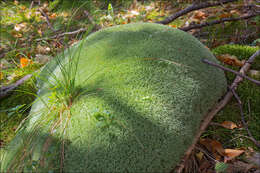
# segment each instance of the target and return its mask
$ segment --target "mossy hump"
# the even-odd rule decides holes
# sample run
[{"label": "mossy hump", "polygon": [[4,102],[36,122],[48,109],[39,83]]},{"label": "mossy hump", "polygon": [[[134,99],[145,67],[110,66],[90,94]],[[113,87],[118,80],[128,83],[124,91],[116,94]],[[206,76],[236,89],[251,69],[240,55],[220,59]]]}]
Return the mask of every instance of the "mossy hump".
[{"label": "mossy hump", "polygon": [[[34,144],[27,157],[39,164],[37,170],[57,170],[62,163],[64,172],[169,172],[176,166],[184,152],[189,147],[203,117],[209,109],[213,106],[226,90],[226,82],[224,73],[220,70],[202,63],[200,59],[205,58],[217,62],[211,52],[194,37],[182,31],[158,24],[139,23],[112,27],[96,32],[85,39],[80,50],[77,46],[70,49],[75,52],[80,51],[78,67],[77,85],[83,93],[74,101],[71,107],[71,114],[65,135],[59,135],[60,131],[50,133],[50,126],[54,125],[50,123],[43,124],[37,132],[38,140],[34,140]],[[34,132],[33,127],[35,123],[41,124],[40,117],[46,115],[41,111],[45,106],[42,100],[45,100],[45,104],[51,104],[47,96],[51,95],[52,90],[47,90],[47,84],[42,86],[39,96],[43,98],[33,105],[29,122],[26,129],[14,140],[26,140],[26,136]],[[9,167],[25,169],[26,165],[18,167],[8,158],[15,156],[25,142],[10,146],[13,152],[6,153],[3,165],[3,171]],[[53,60],[46,68],[52,69],[54,74],[59,76],[60,71]],[[43,70],[41,76],[47,76]],[[65,57],[69,57],[67,50]]]}]

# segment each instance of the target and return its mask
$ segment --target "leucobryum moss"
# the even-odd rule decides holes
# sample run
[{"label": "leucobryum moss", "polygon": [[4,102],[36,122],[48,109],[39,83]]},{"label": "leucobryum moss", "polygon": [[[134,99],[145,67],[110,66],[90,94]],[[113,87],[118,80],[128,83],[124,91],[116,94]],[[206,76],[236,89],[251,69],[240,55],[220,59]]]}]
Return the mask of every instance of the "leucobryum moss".
[{"label": "leucobryum moss", "polygon": [[[11,170],[16,171],[32,169],[36,172],[43,171],[55,171],[72,172],[76,171],[81,172],[170,172],[175,165],[179,162],[186,149],[189,147],[203,117],[206,113],[218,100],[224,93],[226,89],[226,82],[224,74],[221,70],[211,67],[201,62],[201,58],[206,58],[214,62],[218,62],[208,49],[192,36],[182,31],[158,24],[139,23],[112,27],[94,33],[62,54],[63,59],[59,61],[51,61],[40,74],[38,100],[32,107],[29,119],[24,129],[20,130],[17,136],[8,148],[3,160],[1,171]],[[70,63],[76,58],[77,67]],[[36,136],[34,139],[29,136]],[[75,74],[73,69],[77,69]]]}]

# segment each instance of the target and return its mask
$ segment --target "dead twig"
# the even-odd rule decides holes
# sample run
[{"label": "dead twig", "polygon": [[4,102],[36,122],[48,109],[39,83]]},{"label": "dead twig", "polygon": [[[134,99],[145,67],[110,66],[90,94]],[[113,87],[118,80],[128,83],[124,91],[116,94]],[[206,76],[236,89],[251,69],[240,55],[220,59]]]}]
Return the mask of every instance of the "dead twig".
[{"label": "dead twig", "polygon": [[[52,39],[62,37],[66,35],[70,35],[79,34],[79,33],[87,31],[87,28],[81,28],[79,29],[74,31],[62,33],[60,34],[58,34],[48,38],[41,38],[35,40],[37,41]],[[84,10],[85,15],[87,16],[89,20],[94,26],[90,32],[91,33],[96,31],[102,28],[100,25],[96,24],[93,18],[87,10]]]},{"label": "dead twig", "polygon": [[194,29],[198,29],[204,27],[213,25],[222,23],[227,22],[242,20],[244,20],[254,17],[258,16],[260,14],[254,13],[256,14],[251,14],[239,17],[233,18],[221,18],[223,19],[207,22],[206,22],[199,24],[192,25],[185,27],[184,27],[177,28],[184,31],[188,31]]},{"label": "dead twig", "polygon": [[243,125],[247,132],[250,137],[250,138],[254,143],[256,146],[260,148],[260,143],[258,142],[257,141],[253,136],[249,129],[248,130],[248,125],[245,121],[243,110],[242,102],[240,98],[236,92],[235,92],[233,88],[230,88],[231,91],[236,99],[238,103],[239,108],[240,110],[241,118]]},{"label": "dead twig", "polygon": [[254,79],[247,76],[236,71],[225,67],[219,64],[214,63],[206,59],[204,59],[201,61],[209,65],[214,66],[221,69],[225,71],[228,71],[233,73],[236,74],[236,75],[246,79],[260,86],[260,81]]},{"label": "dead twig", "polygon": [[78,34],[82,32],[84,32],[88,29],[84,28],[80,28],[80,29],[74,31],[62,33],[54,36],[50,38],[64,37],[63,36],[67,35],[71,35]]},{"label": "dead twig", "polygon": [[36,41],[47,40],[57,38],[62,37],[66,35],[71,35],[78,34],[82,32],[84,32],[88,29],[84,28],[80,28],[80,29],[74,31],[68,32],[63,33],[55,35],[51,37],[47,38],[42,38],[36,39]]},{"label": "dead twig", "polygon": [[34,4],[34,1],[32,1],[30,5],[29,10],[31,10]]},{"label": "dead twig", "polygon": [[56,32],[56,31],[51,24],[49,20],[49,18],[47,14],[40,8],[39,9],[40,13],[46,18],[46,21],[50,29],[54,32]]},{"label": "dead twig", "polygon": [[210,7],[217,6],[228,3],[237,1],[239,0],[221,0],[223,1],[219,0],[221,1],[211,2],[203,2],[198,4],[194,4],[172,15],[161,21],[156,22],[156,23],[163,24],[168,24],[170,23],[181,16],[182,16],[189,13],[190,12],[197,10],[206,8]]},{"label": "dead twig", "polygon": [[[218,112],[225,107],[226,104],[230,101],[233,96],[233,95],[232,91],[228,91],[222,100],[215,105],[206,115],[202,122],[201,123],[200,127],[196,135],[193,140],[192,144],[187,150],[181,162],[178,166],[174,171],[174,172],[179,173],[181,173],[184,168],[186,163],[190,156],[190,155],[195,147],[195,146],[201,135],[205,130],[208,126],[211,121]],[[239,72],[239,73],[244,74],[250,69],[251,65],[257,56],[259,56],[260,52],[260,50],[259,50],[250,57],[242,67]],[[243,79],[242,77],[238,76],[237,75],[230,87],[234,90],[236,89],[238,85]]]},{"label": "dead twig", "polygon": [[13,84],[9,85],[10,86],[5,86],[0,88],[0,99],[4,98],[5,97],[12,91],[19,86],[24,83],[24,82],[32,77],[32,74],[29,74],[25,76]]}]

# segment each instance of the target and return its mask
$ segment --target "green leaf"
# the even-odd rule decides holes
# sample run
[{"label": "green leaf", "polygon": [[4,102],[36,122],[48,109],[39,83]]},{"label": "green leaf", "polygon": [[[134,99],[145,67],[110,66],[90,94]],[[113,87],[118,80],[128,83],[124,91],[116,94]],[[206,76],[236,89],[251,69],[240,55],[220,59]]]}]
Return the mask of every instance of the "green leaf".
[{"label": "green leaf", "polygon": [[215,166],[215,171],[218,173],[224,173],[228,167],[228,165],[226,163],[222,162],[217,162]]}]

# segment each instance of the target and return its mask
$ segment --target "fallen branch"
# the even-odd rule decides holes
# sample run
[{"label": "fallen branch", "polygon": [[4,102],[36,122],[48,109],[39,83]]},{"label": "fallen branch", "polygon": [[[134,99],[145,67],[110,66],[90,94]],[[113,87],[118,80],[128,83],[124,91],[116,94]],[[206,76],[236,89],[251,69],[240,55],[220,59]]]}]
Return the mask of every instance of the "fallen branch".
[{"label": "fallen branch", "polygon": [[88,29],[82,28],[79,29],[74,31],[68,32],[63,33],[55,35],[51,37],[48,37],[36,39],[36,41],[47,40],[57,38],[62,37],[66,35],[71,35],[78,34],[82,32],[84,32]]},{"label": "fallen branch", "polygon": [[[191,153],[195,147],[195,146],[201,135],[206,129],[211,121],[218,112],[225,107],[226,104],[230,101],[233,96],[233,95],[232,91],[228,91],[222,100],[219,102],[208,112],[203,120],[197,133],[193,140],[192,144],[187,150],[180,164],[176,168],[173,172],[180,173],[182,172],[188,159],[189,159]],[[242,67],[239,72],[244,75],[249,69],[250,69],[251,65],[257,56],[259,56],[260,52],[260,50],[259,50],[250,57]],[[240,82],[244,79],[243,78],[237,75],[230,87],[231,88],[235,90]]]},{"label": "fallen branch", "polygon": [[248,127],[247,123],[245,121],[243,110],[242,102],[238,95],[237,94],[234,90],[235,89],[231,88],[230,89],[237,101],[239,106],[241,117],[241,118],[243,125],[247,132],[250,137],[250,138],[254,143],[256,146],[260,148],[260,143],[258,142],[257,141],[253,136],[249,130]]},{"label": "fallen branch", "polygon": [[49,20],[49,18],[47,14],[40,8],[39,9],[40,13],[46,18],[46,21],[49,27],[52,31],[56,32],[56,31],[51,24]]},{"label": "fallen branch", "polygon": [[74,31],[62,33],[51,37],[51,38],[55,38],[60,37],[67,35],[72,35],[77,34],[83,32],[84,32],[88,29],[84,28],[80,28],[80,29]]},{"label": "fallen branch", "polygon": [[239,0],[223,0],[221,1],[222,0],[215,2],[205,2],[197,4],[194,4],[172,15],[161,21],[156,22],[156,23],[163,24],[168,24],[170,23],[181,16],[182,16],[189,13],[190,12],[201,9],[210,7],[217,6],[228,3],[237,1]]},{"label": "fallen branch", "polygon": [[24,83],[24,82],[32,77],[32,74],[29,74],[25,76],[13,84],[9,85],[10,86],[5,86],[0,88],[0,99],[4,98],[5,97],[12,91],[19,86]]},{"label": "fallen branch", "polygon": [[204,59],[201,61],[209,65],[214,66],[221,69],[225,71],[228,71],[233,73],[236,74],[236,75],[246,79],[260,86],[260,81],[253,79],[247,76],[236,71],[225,67],[219,64],[214,63],[206,59]]},{"label": "fallen branch", "polygon": [[255,13],[257,14],[251,14],[239,17],[233,18],[225,18],[218,20],[207,22],[206,22],[199,24],[192,25],[185,27],[184,27],[177,28],[184,31],[188,31],[194,29],[203,28],[201,27],[209,26],[222,23],[227,22],[242,20],[244,20],[254,17],[258,16],[260,14]]}]

